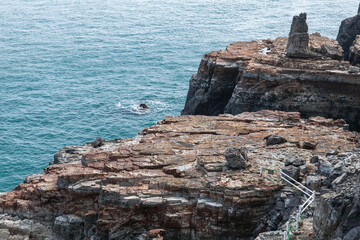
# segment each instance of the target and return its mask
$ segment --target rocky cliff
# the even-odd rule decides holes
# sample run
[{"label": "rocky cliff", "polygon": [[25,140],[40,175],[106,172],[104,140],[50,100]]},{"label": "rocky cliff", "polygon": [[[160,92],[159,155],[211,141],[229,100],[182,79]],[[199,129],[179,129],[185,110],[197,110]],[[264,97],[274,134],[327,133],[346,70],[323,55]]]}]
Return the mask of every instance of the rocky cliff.
[{"label": "rocky cliff", "polygon": [[354,60],[351,56],[355,53],[351,53],[350,47],[353,45],[356,38],[360,33],[360,5],[359,3],[358,14],[353,17],[348,18],[342,21],[339,30],[337,37],[337,40],[343,49],[344,51],[344,58],[345,60],[349,60],[353,65],[356,65],[360,63],[355,61]]},{"label": "rocky cliff", "polygon": [[[316,165],[310,162],[314,155],[323,157],[332,152],[350,151],[357,147],[359,135],[343,129],[344,122],[321,118],[300,119],[300,114],[295,112],[262,111],[253,113],[244,113],[237,116],[223,115],[215,117],[193,116],[167,117],[156,125],[143,130],[140,135],[130,139],[108,141],[95,145],[88,144],[76,147],[67,146],[55,155],[55,161],[40,174],[29,177],[12,191],[0,196],[0,238],[5,239],[245,239],[256,236],[256,232],[276,229],[276,225],[287,220],[288,216],[278,215],[274,220],[272,214],[278,213],[277,209],[290,209],[287,193],[281,193],[283,185],[258,176],[260,165],[274,170],[284,167],[285,162],[295,157],[301,159],[301,179],[305,180],[305,175],[315,171]],[[236,154],[239,148],[244,164],[234,165],[232,154]],[[287,141],[278,141],[282,137]]]},{"label": "rocky cliff", "polygon": [[223,113],[237,114],[243,112],[267,109],[300,112],[302,117],[319,116],[337,119],[345,119],[352,129],[359,129],[360,107],[360,76],[357,68],[351,67],[349,62],[343,62],[343,51],[341,47],[336,41],[316,33],[309,36],[309,44],[307,52],[307,58],[290,58],[286,56],[286,48],[288,44],[288,38],[278,38],[274,40],[269,39],[260,41],[242,42],[234,43],[226,47],[226,50],[215,51],[205,55],[202,59],[197,73],[192,76],[185,106],[182,112],[183,115],[191,114],[216,115]]}]

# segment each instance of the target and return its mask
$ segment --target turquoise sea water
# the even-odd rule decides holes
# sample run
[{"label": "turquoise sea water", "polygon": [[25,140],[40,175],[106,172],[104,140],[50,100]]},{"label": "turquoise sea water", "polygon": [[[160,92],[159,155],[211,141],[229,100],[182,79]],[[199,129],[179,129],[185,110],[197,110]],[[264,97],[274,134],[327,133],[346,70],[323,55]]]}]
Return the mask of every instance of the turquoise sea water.
[{"label": "turquoise sea water", "polygon": [[[0,192],[10,190],[22,181],[24,176],[42,172],[57,151],[65,145],[80,145],[99,136],[106,139],[132,137],[143,128],[154,124],[166,115],[179,115],[184,105],[190,77],[195,72],[203,54],[215,50],[224,49],[227,44],[235,41],[271,38],[288,35],[292,16],[303,11],[308,12],[309,32],[317,31],[335,39],[341,19],[356,15],[358,0],[337,1],[333,0],[196,0],[133,0],[129,1],[117,0],[14,0],[0,2]],[[141,102],[150,106],[150,110],[142,112],[136,109]]]}]

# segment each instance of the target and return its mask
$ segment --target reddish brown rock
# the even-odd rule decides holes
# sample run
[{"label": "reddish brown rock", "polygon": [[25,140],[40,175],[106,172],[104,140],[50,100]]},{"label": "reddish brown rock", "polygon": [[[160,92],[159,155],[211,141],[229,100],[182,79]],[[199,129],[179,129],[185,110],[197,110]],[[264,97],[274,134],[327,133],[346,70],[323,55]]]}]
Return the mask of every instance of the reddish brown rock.
[{"label": "reddish brown rock", "polygon": [[[311,58],[303,59],[286,57],[287,38],[278,38],[274,40],[269,39],[260,41],[240,42],[231,44],[224,50],[212,52],[203,56],[197,73],[192,76],[185,106],[182,112],[183,115],[215,115],[226,113],[234,115],[245,112],[252,112],[266,109],[296,112],[300,112],[302,117],[321,116],[326,118],[343,119],[350,125],[350,129],[359,129],[360,125],[360,74],[352,71],[349,62],[342,61],[343,53],[341,46],[334,40],[322,36],[318,33],[309,35],[309,45],[308,49],[311,53]],[[265,55],[263,49],[267,49]]]},{"label": "reddish brown rock", "polygon": [[[287,159],[295,155],[306,160],[309,166],[312,155],[323,156],[331,149],[336,149],[340,152],[354,148],[358,141],[359,135],[345,130],[335,121],[327,119],[320,121],[300,119],[299,113],[289,113],[274,111],[263,111],[253,113],[244,113],[237,116],[223,115],[215,117],[195,116],[166,117],[159,124],[143,130],[142,135],[116,142],[107,142],[95,149],[87,145],[83,146],[82,159],[62,164],[54,164],[46,168],[43,174],[34,175],[29,177],[12,191],[0,197],[0,212],[4,217],[0,218],[0,229],[20,226],[27,219],[32,222],[28,225],[37,227],[23,234],[43,239],[47,236],[56,239],[75,239],[83,237],[99,239],[132,239],[139,237],[161,239],[184,239],[192,236],[202,239],[219,239],[230,238],[247,239],[251,237],[260,219],[274,207],[274,195],[283,187],[277,183],[259,177],[259,165],[273,169],[281,169]],[[246,147],[248,166],[243,170],[233,170],[227,167],[224,151],[231,146],[238,147]],[[264,138],[270,135],[286,136],[288,142],[276,145],[266,146]],[[299,142],[317,142],[316,149],[299,148]],[[73,238],[68,236],[76,233],[80,233]],[[75,225],[77,230],[74,232],[70,231]],[[70,155],[71,159],[80,159]]]}]

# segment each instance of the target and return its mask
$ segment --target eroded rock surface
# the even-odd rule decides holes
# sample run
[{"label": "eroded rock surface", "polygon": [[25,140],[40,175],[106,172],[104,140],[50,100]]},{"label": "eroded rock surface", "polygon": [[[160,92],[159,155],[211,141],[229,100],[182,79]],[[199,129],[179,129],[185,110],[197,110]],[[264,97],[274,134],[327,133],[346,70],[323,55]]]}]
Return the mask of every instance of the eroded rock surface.
[{"label": "eroded rock surface", "polygon": [[360,64],[360,35],[357,35],[354,41],[352,46],[350,47],[349,58],[350,63],[355,66]]},{"label": "eroded rock surface", "polygon": [[323,177],[322,182],[322,187],[320,191],[322,194],[318,197],[314,215],[314,229],[319,239],[338,239],[336,238],[351,240],[359,239],[360,215],[360,148],[355,148],[355,149],[334,155],[329,155],[319,163],[317,168],[319,172]]},{"label": "eroded rock surface", "polygon": [[[360,34],[360,13],[358,9],[358,14],[353,17],[348,18],[342,21],[339,30],[337,37],[337,40],[343,49],[344,51],[344,58],[345,60],[349,60],[350,56],[350,47],[352,46],[356,36]],[[360,6],[359,4],[359,8],[360,10]]]},{"label": "eroded rock surface", "polygon": [[[78,160],[51,165],[41,174],[31,176],[12,191],[0,197],[0,233],[5,235],[13,234],[10,228],[21,226],[23,221],[31,221],[30,225],[39,226],[21,233],[24,238],[32,236],[38,239],[83,239],[149,239],[153,238],[174,239],[248,239],[258,232],[272,230],[287,219],[277,211],[297,208],[287,195],[279,194],[283,186],[278,183],[259,177],[259,165],[272,169],[281,169],[286,161],[295,155],[302,159],[306,159],[305,165],[311,173],[317,166],[309,162],[315,154],[324,160],[329,151],[335,149],[339,152],[350,151],[357,146],[359,135],[343,129],[345,123],[328,119],[318,118],[306,120],[300,118],[300,114],[295,112],[263,111],[252,113],[243,113],[237,116],[223,115],[215,117],[205,116],[191,116],[167,117],[156,125],[142,131],[142,135],[133,138],[105,144],[95,149],[89,144],[77,148],[82,159],[71,157]],[[231,146],[247,148],[246,158],[249,164],[245,169],[230,169],[223,153]],[[269,135],[285,136],[288,142],[280,144],[267,146],[264,138]],[[319,143],[315,149],[305,149],[300,147],[299,142],[314,142]],[[275,212],[276,219],[266,218],[272,208]],[[304,173],[299,176],[305,180]]]},{"label": "eroded rock surface", "polygon": [[298,16],[294,16],[293,19],[287,45],[286,52],[286,56],[293,58],[306,58],[310,57],[309,42],[308,26],[306,22],[306,13],[302,13]]},{"label": "eroded rock surface", "polygon": [[[268,40],[245,42],[238,42],[227,46],[226,50],[215,51],[205,55],[201,61],[197,74],[192,76],[185,106],[182,112],[183,115],[216,115],[220,113],[229,113],[234,115],[244,112],[258,111],[266,109],[288,111],[296,111],[301,113],[302,117],[321,116],[326,118],[345,119],[352,129],[359,129],[360,109],[360,74],[349,72],[351,65],[347,62],[341,61],[343,55],[341,46],[334,40],[322,36],[318,33],[309,35],[309,49],[313,57],[307,59],[291,58],[285,57],[288,38],[278,38],[274,40]],[[272,50],[263,55],[262,49]]]}]

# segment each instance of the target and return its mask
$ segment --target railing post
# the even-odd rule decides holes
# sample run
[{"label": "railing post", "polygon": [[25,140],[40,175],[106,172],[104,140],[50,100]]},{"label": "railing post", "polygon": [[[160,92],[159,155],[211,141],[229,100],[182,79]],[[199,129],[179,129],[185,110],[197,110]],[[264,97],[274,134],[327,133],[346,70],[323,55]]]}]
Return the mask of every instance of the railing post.
[{"label": "railing post", "polygon": [[284,236],[283,240],[286,240],[287,235],[287,231],[284,231]]},{"label": "railing post", "polygon": [[260,166],[260,176],[262,176],[262,166]]}]

